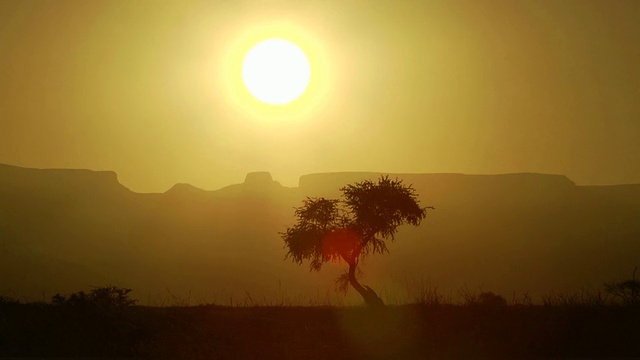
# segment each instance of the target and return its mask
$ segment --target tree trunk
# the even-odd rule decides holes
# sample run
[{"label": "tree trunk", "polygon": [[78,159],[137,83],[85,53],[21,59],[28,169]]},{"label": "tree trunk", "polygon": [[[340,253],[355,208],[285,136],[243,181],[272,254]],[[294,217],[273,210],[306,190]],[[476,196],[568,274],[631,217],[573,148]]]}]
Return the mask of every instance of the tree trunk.
[{"label": "tree trunk", "polygon": [[384,305],[383,301],[380,298],[375,292],[375,291],[366,285],[364,286],[357,281],[355,274],[356,268],[356,264],[354,263],[349,265],[349,271],[348,275],[349,279],[349,282],[353,287],[363,298],[365,302],[368,306],[377,307],[383,307]]}]

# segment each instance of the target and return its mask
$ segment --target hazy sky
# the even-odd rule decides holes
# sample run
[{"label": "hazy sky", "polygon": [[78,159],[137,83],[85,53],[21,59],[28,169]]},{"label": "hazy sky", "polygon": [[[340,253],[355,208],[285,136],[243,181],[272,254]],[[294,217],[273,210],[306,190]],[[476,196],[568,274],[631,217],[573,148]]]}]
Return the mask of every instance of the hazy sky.
[{"label": "hazy sky", "polygon": [[[501,173],[510,172],[563,173],[579,184],[640,183],[640,0],[372,1],[198,1],[0,0],[0,163],[31,167],[80,168],[117,171],[121,182],[135,191],[165,191],[177,182],[187,182],[208,190],[243,181],[246,172],[268,170],[285,185],[293,186],[304,173],[340,171]],[[312,67],[311,90],[296,104],[273,112],[242,96],[236,74],[243,55],[253,42],[265,36],[291,38],[307,51]]]}]

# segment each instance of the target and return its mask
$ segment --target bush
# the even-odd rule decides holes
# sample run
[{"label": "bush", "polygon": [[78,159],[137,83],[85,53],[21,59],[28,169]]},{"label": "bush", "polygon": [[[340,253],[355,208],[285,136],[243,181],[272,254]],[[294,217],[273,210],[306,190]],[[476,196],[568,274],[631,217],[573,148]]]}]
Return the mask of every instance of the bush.
[{"label": "bush", "polygon": [[505,298],[492,292],[483,292],[478,295],[477,300],[477,304],[487,307],[497,308],[506,306],[507,302]]},{"label": "bush", "polygon": [[122,288],[114,286],[110,286],[106,287],[99,287],[92,290],[88,293],[82,291],[73,293],[67,297],[58,293],[52,297],[51,302],[53,305],[87,307],[95,307],[104,310],[121,309],[135,304],[138,300],[132,299],[128,296],[132,289]]},{"label": "bush", "polygon": [[5,304],[17,304],[21,303],[17,300],[9,297],[1,296],[0,294],[0,305]]},{"label": "bush", "polygon": [[618,282],[605,283],[604,285],[607,292],[615,297],[620,299],[626,305],[634,305],[632,306],[640,305],[640,281],[636,279],[635,275],[637,270],[637,266],[633,272],[632,279]]}]

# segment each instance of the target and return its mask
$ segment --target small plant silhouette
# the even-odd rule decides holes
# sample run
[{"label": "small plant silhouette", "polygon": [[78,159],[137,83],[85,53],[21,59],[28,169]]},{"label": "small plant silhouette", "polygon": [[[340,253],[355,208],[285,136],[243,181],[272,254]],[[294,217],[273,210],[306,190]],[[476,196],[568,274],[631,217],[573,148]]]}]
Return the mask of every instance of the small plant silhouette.
[{"label": "small plant silhouette", "polygon": [[20,302],[18,300],[8,297],[0,295],[0,305],[7,304],[20,304]]},{"label": "small plant silhouette", "polygon": [[138,300],[132,299],[128,296],[132,289],[122,288],[114,286],[109,286],[105,287],[100,287],[93,289],[88,293],[81,291],[73,293],[67,297],[58,293],[52,297],[51,302],[54,305],[60,305],[82,307],[94,307],[103,310],[108,310],[121,309],[135,304]]},{"label": "small plant silhouette", "polygon": [[633,272],[631,280],[616,282],[605,283],[605,290],[610,294],[617,298],[622,300],[623,304],[636,306],[640,304],[640,281],[636,280],[636,276],[637,266]]},{"label": "small plant silhouette", "polygon": [[343,194],[340,199],[308,198],[303,201],[303,205],[295,209],[296,224],[280,233],[288,250],[287,255],[297,264],[301,264],[306,260],[310,261],[310,271],[319,271],[324,263],[330,261],[339,262],[344,261],[349,266],[347,271],[335,281],[338,291],[346,292],[350,284],[361,295],[368,306],[384,306],[383,302],[373,289],[360,283],[357,278],[360,272],[359,265],[361,260],[370,254],[382,254],[388,252],[386,240],[394,241],[398,226],[404,224],[419,225],[426,215],[426,210],[434,207],[420,207],[414,187],[404,185],[400,179],[392,180],[387,176],[382,176],[375,182],[369,180],[344,186],[340,190]]},{"label": "small plant silhouette", "polygon": [[505,298],[492,292],[481,292],[477,297],[475,304],[485,307],[490,308],[501,308],[507,306],[507,302]]}]

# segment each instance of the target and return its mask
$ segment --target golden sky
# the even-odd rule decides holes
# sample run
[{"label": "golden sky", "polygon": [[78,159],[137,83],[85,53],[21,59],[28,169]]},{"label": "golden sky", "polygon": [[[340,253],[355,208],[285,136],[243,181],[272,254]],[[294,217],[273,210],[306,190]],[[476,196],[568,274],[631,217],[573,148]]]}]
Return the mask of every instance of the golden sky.
[{"label": "golden sky", "polygon": [[[117,171],[121,182],[135,191],[164,191],[180,181],[210,190],[243,181],[246,172],[266,170],[285,185],[295,186],[300,175],[315,172],[342,171],[496,173],[515,172],[563,173],[579,184],[640,183],[640,0],[433,1],[200,1],[0,0],[0,162],[26,167],[85,168]],[[237,75],[242,57],[253,43],[270,36],[286,37],[299,44],[308,55],[312,70],[310,90],[292,106],[277,109],[261,106],[243,93]]]}]

